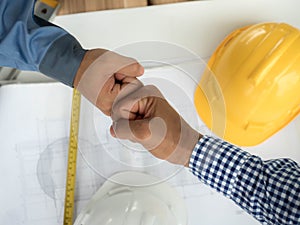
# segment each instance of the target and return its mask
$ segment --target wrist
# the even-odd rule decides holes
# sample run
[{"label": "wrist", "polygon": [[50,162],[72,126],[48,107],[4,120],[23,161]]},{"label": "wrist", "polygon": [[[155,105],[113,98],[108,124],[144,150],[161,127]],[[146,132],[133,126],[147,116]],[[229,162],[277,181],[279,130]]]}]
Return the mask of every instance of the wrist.
[{"label": "wrist", "polygon": [[186,167],[189,167],[189,162],[192,154],[196,145],[202,137],[202,135],[196,131],[191,128],[190,132],[187,133],[188,136],[184,139],[182,140],[187,140],[184,146],[183,153],[183,159],[184,159],[181,164],[182,165]]},{"label": "wrist", "polygon": [[179,139],[179,141],[169,161],[176,164],[181,165],[188,167],[191,156],[194,149],[199,140],[202,138],[202,135],[198,132],[192,128],[181,118],[182,122],[181,127],[181,135]]},{"label": "wrist", "polygon": [[106,52],[109,50],[101,49],[91,49],[93,50],[88,50],[85,54],[83,58],[75,76],[74,82],[73,84],[75,88],[77,88],[79,84],[80,80],[81,80],[84,73],[91,64],[98,58]]}]

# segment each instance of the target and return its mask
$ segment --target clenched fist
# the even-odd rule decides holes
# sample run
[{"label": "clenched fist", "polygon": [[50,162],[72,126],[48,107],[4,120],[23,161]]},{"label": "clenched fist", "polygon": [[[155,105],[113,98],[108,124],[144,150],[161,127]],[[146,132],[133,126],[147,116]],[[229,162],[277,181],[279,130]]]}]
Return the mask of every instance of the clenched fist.
[{"label": "clenched fist", "polygon": [[117,138],[125,139],[142,144],[147,149],[156,157],[173,163],[187,166],[194,147],[201,136],[198,132],[191,128],[187,123],[169,104],[158,89],[155,86],[149,85],[140,88],[121,99],[114,104],[112,110],[112,118],[114,122],[110,129],[111,135]]}]

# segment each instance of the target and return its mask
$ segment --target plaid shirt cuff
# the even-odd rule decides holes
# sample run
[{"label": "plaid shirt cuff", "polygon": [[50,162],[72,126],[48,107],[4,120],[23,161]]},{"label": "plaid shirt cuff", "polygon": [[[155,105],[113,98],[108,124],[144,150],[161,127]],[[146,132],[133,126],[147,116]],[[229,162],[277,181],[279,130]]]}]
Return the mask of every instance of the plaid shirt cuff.
[{"label": "plaid shirt cuff", "polygon": [[250,155],[237,147],[230,144],[219,139],[213,138],[214,137],[203,136],[196,145],[190,159],[189,166],[193,174],[197,176],[200,180],[209,185],[218,191],[224,193],[225,196],[229,197],[233,188],[236,178],[241,166],[244,162]]}]

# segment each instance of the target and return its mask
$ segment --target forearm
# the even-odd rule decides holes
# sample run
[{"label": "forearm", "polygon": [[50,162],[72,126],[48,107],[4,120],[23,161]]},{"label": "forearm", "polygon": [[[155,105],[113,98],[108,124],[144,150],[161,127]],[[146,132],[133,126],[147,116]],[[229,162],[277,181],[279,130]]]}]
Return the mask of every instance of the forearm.
[{"label": "forearm", "polygon": [[289,159],[281,159],[264,161],[260,158],[252,155],[235,146],[223,141],[205,136],[197,144],[192,154],[189,165],[193,173],[202,181],[231,199],[242,208],[264,224],[300,224],[300,169],[296,162]]},{"label": "forearm", "polygon": [[73,37],[61,28],[33,16],[33,7],[35,1],[23,0],[17,0],[13,1],[7,0],[2,0],[0,4],[0,60],[1,66],[13,67],[22,70],[39,71],[72,87],[74,79],[85,52],[75,38]]}]

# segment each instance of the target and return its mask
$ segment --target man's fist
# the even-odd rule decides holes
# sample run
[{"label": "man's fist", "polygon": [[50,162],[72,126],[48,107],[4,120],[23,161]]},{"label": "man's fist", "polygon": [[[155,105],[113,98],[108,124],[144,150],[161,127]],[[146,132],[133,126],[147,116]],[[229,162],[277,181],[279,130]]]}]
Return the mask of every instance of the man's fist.
[{"label": "man's fist", "polygon": [[111,109],[114,102],[117,97],[121,93],[125,86],[129,86],[127,89],[127,94],[141,87],[142,83],[135,78],[141,75],[144,73],[144,68],[135,60],[104,49],[93,49],[95,50],[90,50],[86,53],[78,70],[74,82],[74,87],[78,89],[85,97],[95,105],[104,113],[107,115],[111,115]]},{"label": "man's fist", "polygon": [[141,144],[147,149],[156,157],[173,163],[187,166],[193,149],[200,137],[200,134],[189,126],[186,122],[169,104],[158,89],[153,86],[149,85],[140,88],[118,101],[113,105],[112,114],[113,124],[110,129],[111,135],[117,138],[123,139],[127,139],[133,142],[137,142]]}]

